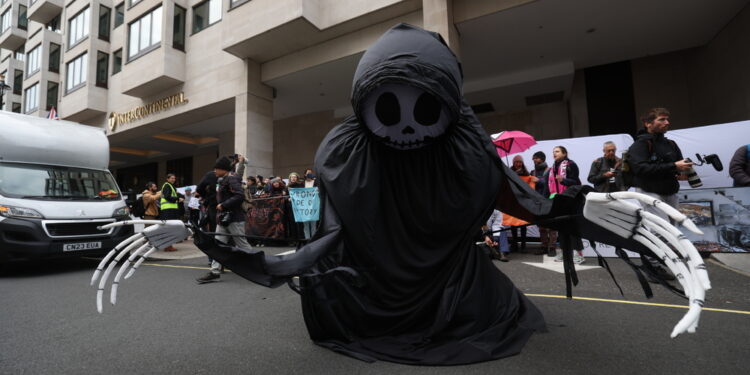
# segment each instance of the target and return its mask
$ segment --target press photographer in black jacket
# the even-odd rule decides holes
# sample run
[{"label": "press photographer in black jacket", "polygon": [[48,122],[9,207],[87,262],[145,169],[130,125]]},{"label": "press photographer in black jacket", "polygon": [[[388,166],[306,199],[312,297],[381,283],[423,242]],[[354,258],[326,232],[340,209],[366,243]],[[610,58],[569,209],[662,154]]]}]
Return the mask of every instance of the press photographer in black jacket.
[{"label": "press photographer in black jacket", "polygon": [[[245,216],[241,206],[244,199],[244,192],[240,176],[230,172],[233,168],[231,160],[226,157],[221,157],[216,162],[214,168],[214,172],[217,178],[218,186],[216,197],[217,204],[216,209],[218,222],[217,225],[217,232],[235,235],[231,237],[234,242],[235,247],[251,250],[252,248],[245,236]],[[204,283],[217,280],[220,276],[222,265],[213,259],[210,273],[196,280],[200,283]],[[230,242],[230,236],[217,235],[216,239],[221,242],[228,243]]]}]

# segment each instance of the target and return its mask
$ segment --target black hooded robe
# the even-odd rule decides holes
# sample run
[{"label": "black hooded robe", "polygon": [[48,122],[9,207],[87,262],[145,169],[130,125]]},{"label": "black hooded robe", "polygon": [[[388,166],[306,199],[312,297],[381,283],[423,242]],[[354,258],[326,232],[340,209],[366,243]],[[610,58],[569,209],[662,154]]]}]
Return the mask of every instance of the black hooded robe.
[{"label": "black hooded robe", "polygon": [[[496,207],[517,217],[532,221],[581,210],[562,198],[548,201],[532,190],[501,162],[488,136],[461,96],[462,74],[458,62],[439,35],[403,23],[386,32],[362,57],[354,78],[352,101],[356,115],[368,92],[383,83],[407,84],[423,89],[441,100],[454,120],[446,133],[424,148],[402,151],[384,145],[353,115],[331,131],[320,145],[314,163],[319,176],[322,211],[320,227],[312,241],[295,253],[279,257],[266,256],[260,251],[248,252],[218,244],[209,236],[197,233],[195,241],[202,250],[243,277],[260,284],[275,287],[299,275],[304,318],[311,337],[318,345],[364,360],[378,359],[407,364],[430,365],[453,365],[485,361],[518,354],[533,332],[546,330],[542,314],[475,245],[477,231]],[[567,225],[575,228],[576,222],[571,219]]]}]

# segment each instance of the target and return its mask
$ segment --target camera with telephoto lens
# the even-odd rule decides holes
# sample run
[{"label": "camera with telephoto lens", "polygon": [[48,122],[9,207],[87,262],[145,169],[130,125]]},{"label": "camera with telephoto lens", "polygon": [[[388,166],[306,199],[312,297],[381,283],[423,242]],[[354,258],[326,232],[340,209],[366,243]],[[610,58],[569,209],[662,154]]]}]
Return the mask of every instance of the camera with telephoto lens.
[{"label": "camera with telephoto lens", "polygon": [[[694,168],[690,167],[687,171],[687,176],[688,182],[692,188],[697,188],[702,186],[702,182],[701,180],[695,171]],[[692,159],[688,158],[683,159],[687,162],[692,163]]]},{"label": "camera with telephoto lens", "polygon": [[717,154],[711,154],[702,156],[697,153],[695,155],[700,163],[699,166],[707,163],[711,165],[716,171],[723,171],[723,165],[720,159]]}]

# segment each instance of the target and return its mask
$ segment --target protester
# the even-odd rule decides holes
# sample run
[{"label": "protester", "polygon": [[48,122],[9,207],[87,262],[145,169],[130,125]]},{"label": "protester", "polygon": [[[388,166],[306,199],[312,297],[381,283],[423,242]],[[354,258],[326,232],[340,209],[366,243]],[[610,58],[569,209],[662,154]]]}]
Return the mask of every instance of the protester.
[{"label": "protester", "polygon": [[593,185],[595,190],[599,192],[611,192],[628,190],[624,186],[622,175],[622,160],[616,156],[616,145],[611,141],[606,141],[603,146],[604,157],[597,158],[592,163],[587,180]]},{"label": "protester", "polygon": [[[502,216],[503,220],[503,226],[510,227],[511,235],[511,241],[510,246],[512,251],[525,250],[526,246],[527,230],[526,226],[530,223],[506,214]],[[525,166],[523,159],[521,155],[516,155],[513,159],[511,169],[525,182],[535,190],[535,184],[534,180],[537,178],[531,176]],[[520,247],[517,243],[521,243]]]},{"label": "protester", "polygon": [[729,168],[729,174],[733,181],[733,186],[737,187],[746,186],[750,186],[750,145],[743,145],[737,149],[730,161]]},{"label": "protester", "polygon": [[[253,250],[245,236],[245,216],[242,211],[241,206],[244,196],[241,180],[236,174],[230,172],[233,168],[232,163],[228,157],[220,157],[213,168],[219,185],[216,196],[217,204],[216,208],[219,219],[217,230],[218,233],[230,234],[234,236],[217,235],[216,239],[221,242],[228,244],[232,239],[235,247],[247,250]],[[211,272],[196,280],[200,283],[204,283],[219,280],[222,268],[221,264],[217,261],[213,260],[211,266]]]},{"label": "protester", "polygon": [[157,183],[152,182],[148,182],[146,186],[146,190],[143,191],[142,196],[144,207],[144,220],[157,220],[159,217],[159,208],[157,204],[161,197],[161,191],[159,191]]},{"label": "protester", "polygon": [[[681,176],[692,168],[693,163],[684,160],[679,146],[673,141],[665,137],[670,124],[669,120],[670,112],[665,108],[652,108],[640,118],[644,127],[638,131],[636,140],[628,150],[629,158],[628,162],[633,174],[633,184],[638,192],[651,196],[675,208],[678,204],[679,179],[685,179]],[[655,259],[649,258],[650,263],[660,278],[667,280],[674,280],[674,276],[670,275]],[[650,205],[646,205],[643,209],[669,221],[669,217],[662,211]],[[650,281],[659,282],[648,274]]]},{"label": "protester", "polygon": [[[306,169],[304,176],[304,187],[309,188],[318,186],[318,182],[314,173],[312,169]],[[318,221],[308,221],[303,223],[303,230],[305,239],[310,239],[315,232],[317,227]]]},{"label": "protester", "polygon": [[[488,220],[486,226],[489,232],[485,236],[485,243],[492,249],[491,256],[494,259],[504,262],[508,262],[509,260],[508,255],[510,251],[508,243],[507,231],[504,231],[503,220],[503,215],[499,210],[495,209]],[[499,255],[497,252],[499,247]]]},{"label": "protester", "polygon": [[[163,185],[161,191],[159,220],[181,220],[179,209],[179,204],[184,201],[184,198],[180,198],[174,186],[176,179],[176,175],[170,173],[167,176],[167,180]],[[176,251],[177,249],[170,245],[170,246],[164,249],[164,251]]]},{"label": "protester", "polygon": [[[579,169],[576,163],[568,158],[568,154],[567,149],[563,146],[557,146],[553,148],[554,165],[550,169],[548,179],[548,187],[551,195],[562,194],[569,186],[582,185],[579,176]],[[582,241],[579,237],[576,237],[565,234],[560,240],[571,238],[572,244],[572,248],[575,250],[573,260],[575,264],[582,264],[585,260],[582,253],[583,246]],[[561,250],[556,250],[555,261],[563,261],[563,255]]]},{"label": "protester", "polygon": [[[548,181],[549,169],[546,160],[546,155],[541,151],[533,153],[532,160],[534,163],[534,170],[530,173],[535,183],[535,191],[545,197],[549,197]],[[540,241],[540,248],[536,253],[537,255],[546,254],[549,256],[554,257],[556,253],[557,231],[542,227],[543,226],[537,226],[539,231]]]},{"label": "protester", "polygon": [[288,177],[289,182],[288,183],[287,187],[290,188],[303,188],[305,187],[305,183],[300,178],[299,174],[295,172],[291,172]]}]

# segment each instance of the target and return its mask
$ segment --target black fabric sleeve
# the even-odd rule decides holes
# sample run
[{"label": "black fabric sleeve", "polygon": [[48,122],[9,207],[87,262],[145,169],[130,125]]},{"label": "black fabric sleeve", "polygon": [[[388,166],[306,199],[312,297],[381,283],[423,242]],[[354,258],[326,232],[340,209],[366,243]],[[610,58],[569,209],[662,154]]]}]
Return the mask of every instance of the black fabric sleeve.
[{"label": "black fabric sleeve", "polygon": [[[205,174],[199,183],[196,188],[196,190],[201,198],[205,198],[206,196],[206,190],[208,186],[210,183],[208,174]],[[210,173],[214,173],[212,172],[207,172]]]}]

